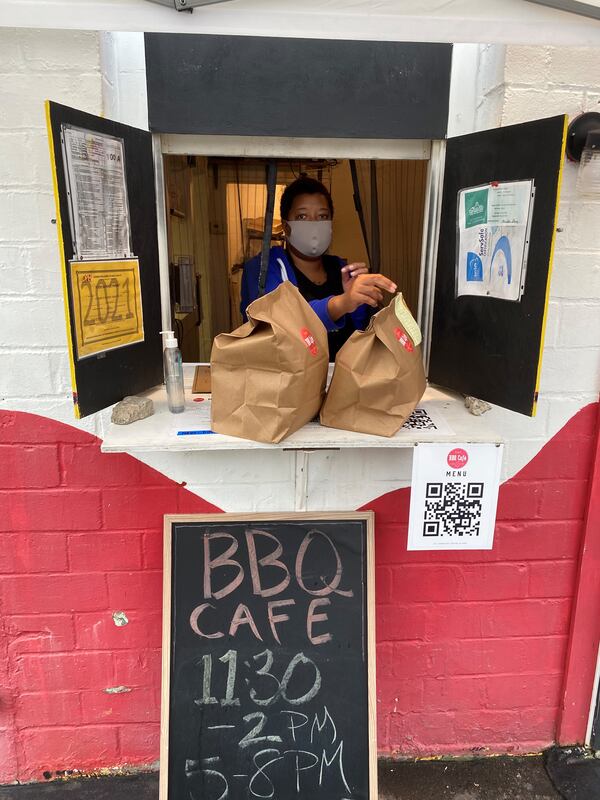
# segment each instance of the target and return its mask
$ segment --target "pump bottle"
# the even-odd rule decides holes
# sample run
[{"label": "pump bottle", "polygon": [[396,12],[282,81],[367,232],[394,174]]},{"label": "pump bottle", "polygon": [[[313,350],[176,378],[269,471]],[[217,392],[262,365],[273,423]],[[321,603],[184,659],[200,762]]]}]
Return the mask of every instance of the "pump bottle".
[{"label": "pump bottle", "polygon": [[185,406],[183,376],[182,357],[173,331],[160,331],[165,334],[163,355],[164,377],[168,402],[168,406],[171,413],[180,413],[184,411]]}]

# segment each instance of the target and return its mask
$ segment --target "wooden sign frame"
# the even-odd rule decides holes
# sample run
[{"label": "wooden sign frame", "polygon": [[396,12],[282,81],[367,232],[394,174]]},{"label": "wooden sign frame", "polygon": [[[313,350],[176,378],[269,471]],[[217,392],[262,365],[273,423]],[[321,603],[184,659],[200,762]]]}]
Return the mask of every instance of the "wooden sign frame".
[{"label": "wooden sign frame", "polygon": [[171,583],[172,567],[172,528],[176,523],[253,522],[340,521],[347,520],[366,522],[365,570],[366,574],[365,611],[367,656],[366,660],[367,680],[368,735],[369,750],[368,757],[369,800],[378,800],[377,760],[376,689],[375,583],[374,512],[291,512],[287,513],[276,513],[168,515],[164,516],[163,569],[162,665],[160,750],[159,800],[173,800],[168,798],[169,780],[170,684],[172,638],[171,633],[172,587]]}]

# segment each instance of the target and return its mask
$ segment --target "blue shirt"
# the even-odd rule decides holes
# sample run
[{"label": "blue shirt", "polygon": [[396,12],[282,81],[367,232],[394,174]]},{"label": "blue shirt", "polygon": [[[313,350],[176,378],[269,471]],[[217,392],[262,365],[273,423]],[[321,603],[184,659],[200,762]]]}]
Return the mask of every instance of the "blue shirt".
[{"label": "blue shirt", "polygon": [[[308,302],[329,332],[341,330],[348,324],[352,326],[354,330],[364,330],[368,323],[373,312],[372,308],[365,304],[361,305],[351,314],[344,315],[335,322],[328,313],[328,304],[331,296],[321,299],[312,300]],[[265,293],[273,290],[285,280],[289,280],[293,285],[298,286],[294,269],[283,247],[275,246],[270,249],[265,288]],[[258,284],[260,269],[260,254],[259,254],[244,264],[241,286],[241,311],[244,321],[247,321],[246,309],[258,296]],[[338,261],[340,270],[345,265],[345,261],[335,256],[330,256]]]}]

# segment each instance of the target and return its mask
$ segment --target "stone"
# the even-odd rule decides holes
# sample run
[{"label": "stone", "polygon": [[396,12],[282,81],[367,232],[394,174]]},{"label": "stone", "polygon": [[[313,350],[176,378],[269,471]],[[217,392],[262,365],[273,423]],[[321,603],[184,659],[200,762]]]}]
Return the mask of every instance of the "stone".
[{"label": "stone", "polygon": [[491,405],[485,401],[469,396],[465,396],[465,405],[469,412],[474,415],[479,416],[483,414],[491,409]]},{"label": "stone", "polygon": [[133,396],[128,396],[114,406],[111,417],[112,424],[125,425],[148,417],[154,414],[154,405],[152,400],[148,398]]}]

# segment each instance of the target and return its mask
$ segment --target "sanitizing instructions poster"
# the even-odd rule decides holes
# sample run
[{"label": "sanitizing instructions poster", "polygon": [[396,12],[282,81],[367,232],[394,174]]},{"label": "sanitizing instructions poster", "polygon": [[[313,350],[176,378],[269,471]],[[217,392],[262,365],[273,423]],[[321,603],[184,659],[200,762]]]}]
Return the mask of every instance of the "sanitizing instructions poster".
[{"label": "sanitizing instructions poster", "polygon": [[493,183],[461,190],[458,194],[458,243],[456,285],[457,297],[471,295],[492,297],[512,301],[520,300],[524,288],[531,217],[534,195],[533,180]]},{"label": "sanitizing instructions poster", "polygon": [[492,550],[503,450],[503,445],[492,443],[471,443],[457,444],[420,443],[414,449],[408,539],[408,550]]}]

